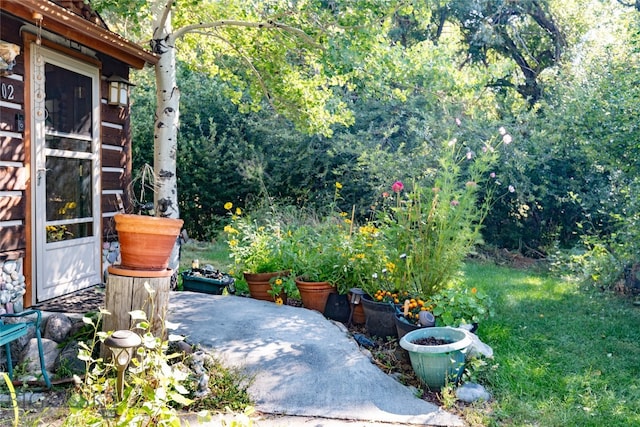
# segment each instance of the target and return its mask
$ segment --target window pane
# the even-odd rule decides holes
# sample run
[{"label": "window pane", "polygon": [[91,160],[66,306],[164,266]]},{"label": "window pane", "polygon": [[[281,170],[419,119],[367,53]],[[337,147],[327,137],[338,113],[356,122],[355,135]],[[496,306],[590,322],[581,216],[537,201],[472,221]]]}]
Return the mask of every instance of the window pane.
[{"label": "window pane", "polygon": [[47,114],[46,123],[47,131],[75,134],[88,137],[92,137],[92,101],[91,78],[56,66],[47,62],[46,66],[45,87],[46,98],[45,103]]},{"label": "window pane", "polygon": [[91,185],[92,179],[91,160],[85,159],[76,159],[48,156],[46,162],[46,192],[47,196],[46,221],[53,221],[67,219],[83,218],[92,216],[92,190]]},{"label": "window pane", "polygon": [[93,234],[91,223],[79,223],[75,224],[71,224],[54,226],[46,226],[47,238],[47,243],[49,243],[66,240],[70,240],[76,238],[92,236]]},{"label": "window pane", "polygon": [[91,141],[81,140],[70,138],[59,137],[48,135],[46,137],[46,148],[82,152],[91,152]]}]

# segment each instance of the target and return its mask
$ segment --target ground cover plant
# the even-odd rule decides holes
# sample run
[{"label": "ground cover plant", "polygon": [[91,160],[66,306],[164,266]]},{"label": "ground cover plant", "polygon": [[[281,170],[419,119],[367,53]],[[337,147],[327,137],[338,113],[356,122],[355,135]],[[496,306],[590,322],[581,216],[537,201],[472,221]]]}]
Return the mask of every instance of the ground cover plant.
[{"label": "ground cover plant", "polygon": [[481,382],[489,388],[495,399],[482,415],[484,425],[543,426],[627,426],[640,424],[640,388],[636,380],[639,372],[640,311],[628,297],[609,292],[582,288],[578,282],[551,276],[544,272],[499,267],[489,264],[467,263],[465,270],[466,278],[491,296],[494,301],[495,316],[482,323],[479,333],[482,339],[493,347],[496,356],[490,368],[485,370]]}]

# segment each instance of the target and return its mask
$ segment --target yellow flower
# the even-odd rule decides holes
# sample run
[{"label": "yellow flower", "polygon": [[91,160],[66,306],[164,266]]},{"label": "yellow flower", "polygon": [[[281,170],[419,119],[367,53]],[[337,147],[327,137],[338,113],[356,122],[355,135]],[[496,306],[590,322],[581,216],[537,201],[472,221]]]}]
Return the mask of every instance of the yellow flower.
[{"label": "yellow flower", "polygon": [[282,285],[283,281],[281,278],[277,278],[275,281],[275,285],[279,286]]},{"label": "yellow flower", "polygon": [[342,217],[346,217],[347,215],[347,213],[345,212],[341,212],[338,214]]},{"label": "yellow flower", "polygon": [[345,218],[344,221],[346,224],[350,224],[352,223],[351,219]]},{"label": "yellow flower", "polygon": [[386,269],[391,273],[395,272],[396,266],[392,261],[391,263],[390,261],[386,263]]},{"label": "yellow flower", "polygon": [[340,182],[336,182],[335,185],[336,189],[342,189],[343,186],[342,185]]},{"label": "yellow flower", "polygon": [[235,214],[239,216],[240,214],[241,216],[242,212],[241,208],[237,207],[235,211]]},{"label": "yellow flower", "polygon": [[232,202],[228,202],[224,204],[224,208],[227,210],[231,210],[233,206],[233,203]]},{"label": "yellow flower", "polygon": [[356,253],[356,258],[359,259],[363,259],[365,258],[365,254],[363,253],[358,253],[357,255]]},{"label": "yellow flower", "polygon": [[234,239],[233,239],[229,241],[229,245],[230,247],[234,247],[238,245],[238,240]]},{"label": "yellow flower", "polygon": [[275,299],[275,303],[278,305],[283,305],[283,299],[279,297]]},{"label": "yellow flower", "polygon": [[234,227],[230,225],[226,225],[223,230],[225,232],[229,234],[237,234],[240,232],[234,228]]},{"label": "yellow flower", "polygon": [[478,293],[477,292],[477,287],[476,289],[475,287],[471,289],[471,293],[474,294]]}]

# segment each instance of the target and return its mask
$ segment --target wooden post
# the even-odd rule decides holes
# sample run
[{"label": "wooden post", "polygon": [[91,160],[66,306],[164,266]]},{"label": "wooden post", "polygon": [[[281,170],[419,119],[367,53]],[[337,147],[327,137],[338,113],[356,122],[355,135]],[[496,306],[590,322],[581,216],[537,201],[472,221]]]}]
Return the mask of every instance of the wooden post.
[{"label": "wooden post", "polygon": [[[166,340],[166,331],[164,325],[168,307],[172,270],[159,271],[142,271],[121,269],[109,266],[109,274],[106,287],[105,300],[106,309],[112,314],[104,316],[103,323],[103,332],[125,329],[129,329],[133,326],[129,312],[136,310],[144,310],[150,325],[150,332],[155,336]],[[148,293],[145,287],[146,282],[151,289],[155,291],[153,296]]]}]

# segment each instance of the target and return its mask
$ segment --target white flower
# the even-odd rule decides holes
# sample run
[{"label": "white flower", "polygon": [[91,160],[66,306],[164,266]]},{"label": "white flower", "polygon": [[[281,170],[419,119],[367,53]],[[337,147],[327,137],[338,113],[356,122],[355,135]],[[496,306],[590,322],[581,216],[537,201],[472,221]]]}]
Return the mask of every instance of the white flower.
[{"label": "white flower", "polygon": [[512,138],[510,134],[506,134],[504,135],[503,136],[503,140],[504,144],[508,145],[509,144],[512,142]]},{"label": "white flower", "polygon": [[513,185],[509,185],[508,187],[508,191],[511,193],[514,193],[515,191],[515,187]]},{"label": "white flower", "polygon": [[501,135],[503,135],[503,137],[506,133],[507,132],[505,128],[501,126],[499,129],[500,136]]}]

